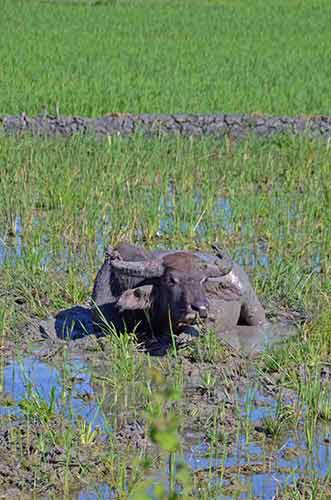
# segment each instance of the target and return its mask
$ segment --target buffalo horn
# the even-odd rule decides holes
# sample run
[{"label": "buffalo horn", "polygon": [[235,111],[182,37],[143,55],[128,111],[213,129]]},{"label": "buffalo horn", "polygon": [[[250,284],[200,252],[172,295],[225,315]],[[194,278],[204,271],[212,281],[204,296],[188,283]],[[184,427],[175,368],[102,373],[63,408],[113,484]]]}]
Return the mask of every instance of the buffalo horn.
[{"label": "buffalo horn", "polygon": [[230,266],[228,263],[225,267],[221,261],[220,265],[218,261],[215,261],[215,264],[205,264],[205,267],[204,272],[207,278],[208,277],[220,277],[225,275],[229,273],[232,269],[232,261]]},{"label": "buffalo horn", "polygon": [[135,277],[150,278],[156,278],[162,276],[164,269],[161,259],[155,259],[151,260],[137,261],[132,261],[116,260],[112,261],[112,267],[117,271],[129,276]]},{"label": "buffalo horn", "polygon": [[110,260],[121,259],[121,256],[119,252],[111,246],[109,245],[107,249],[106,250],[105,254],[105,258]]},{"label": "buffalo horn", "polygon": [[215,263],[223,275],[225,275],[231,272],[233,266],[233,262],[231,258],[225,251],[215,244],[213,244],[212,247],[216,254],[217,259]]}]

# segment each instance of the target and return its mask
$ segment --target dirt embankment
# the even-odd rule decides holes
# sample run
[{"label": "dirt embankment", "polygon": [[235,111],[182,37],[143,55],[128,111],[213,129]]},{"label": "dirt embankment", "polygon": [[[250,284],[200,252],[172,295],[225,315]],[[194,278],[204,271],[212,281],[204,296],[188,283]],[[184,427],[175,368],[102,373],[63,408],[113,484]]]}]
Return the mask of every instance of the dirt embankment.
[{"label": "dirt embankment", "polygon": [[34,117],[29,117],[24,113],[18,116],[2,116],[1,121],[3,134],[18,134],[29,132],[35,135],[56,136],[71,136],[77,134],[85,135],[110,136],[116,135],[129,136],[137,133],[141,133],[146,136],[156,136],[162,134],[176,134],[184,136],[213,136],[217,138],[229,137],[235,139],[244,138],[251,134],[261,137],[268,137],[279,134],[305,135],[309,137],[330,139],[331,135],[331,116],[305,116],[299,117],[277,116],[271,116],[259,114],[177,114],[173,115],[159,114],[141,114],[111,113],[99,118],[87,118],[72,116],[51,116],[46,114]]}]

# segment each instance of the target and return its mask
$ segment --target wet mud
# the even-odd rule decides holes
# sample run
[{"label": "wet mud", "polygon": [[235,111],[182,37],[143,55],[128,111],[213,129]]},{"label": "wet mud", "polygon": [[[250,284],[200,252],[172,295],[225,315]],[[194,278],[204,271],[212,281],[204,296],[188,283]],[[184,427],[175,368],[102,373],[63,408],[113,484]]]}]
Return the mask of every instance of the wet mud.
[{"label": "wet mud", "polygon": [[[277,383],[279,372],[265,375],[258,370],[258,362],[261,352],[297,334],[297,324],[306,319],[304,314],[294,311],[268,310],[269,323],[261,328],[239,326],[229,331],[209,337],[210,333],[189,328],[173,339],[138,338],[131,354],[142,371],[133,384],[124,378],[119,389],[114,387],[109,376],[116,360],[113,356],[113,335],[94,331],[89,304],[80,304],[59,312],[54,316],[45,319],[29,318],[20,328],[19,335],[2,342],[2,387],[0,401],[0,447],[3,451],[0,455],[0,490],[22,498],[32,490],[40,498],[55,498],[64,494],[64,486],[73,498],[116,498],[112,485],[116,483],[118,473],[116,464],[123,463],[130,478],[132,456],[151,456],[155,468],[164,461],[164,454],[152,440],[144,399],[135,398],[136,384],[145,385],[146,374],[152,369],[161,370],[165,381],[182,380],[182,397],[175,403],[177,412],[181,415],[180,432],[184,460],[199,484],[210,487],[211,478],[230,497],[242,489],[242,498],[252,498],[251,491],[263,498],[270,498],[278,492],[278,483],[291,483],[313,468],[324,477],[331,451],[328,432],[323,428],[316,439],[312,466],[303,434],[287,426],[281,431],[275,442],[264,419],[274,415],[280,400],[286,405],[294,406],[298,396],[289,390],[280,392]],[[328,366],[321,368],[321,379],[329,381]],[[165,408],[170,409],[173,403],[165,402]],[[52,408],[52,393],[57,404]]]},{"label": "wet mud", "polygon": [[[0,491],[6,492],[7,498],[13,495],[21,498],[21,492],[28,494],[32,490],[38,492],[38,498],[48,498],[60,490],[59,485],[65,484],[67,474],[67,487],[72,488],[77,478],[81,481],[86,477],[92,478],[98,470],[99,478],[102,471],[102,462],[101,456],[104,448],[101,434],[99,443],[95,441],[92,446],[86,446],[82,449],[81,443],[77,436],[72,436],[73,441],[70,456],[66,452],[63,442],[65,434],[71,431],[68,423],[57,415],[48,421],[48,425],[52,429],[52,433],[47,436],[45,432],[45,425],[31,416],[28,426],[25,419],[17,416],[1,417],[0,444]],[[80,474],[84,470],[83,478]],[[42,439],[43,435],[48,437]]]}]

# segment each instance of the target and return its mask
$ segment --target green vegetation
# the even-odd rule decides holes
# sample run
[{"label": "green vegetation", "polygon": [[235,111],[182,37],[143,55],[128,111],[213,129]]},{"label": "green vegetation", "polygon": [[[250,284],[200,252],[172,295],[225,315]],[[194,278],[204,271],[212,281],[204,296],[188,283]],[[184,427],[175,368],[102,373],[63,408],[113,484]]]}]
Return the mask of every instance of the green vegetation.
[{"label": "green vegetation", "polygon": [[41,113],[46,107],[50,113],[56,113],[94,116],[114,112],[228,112],[261,112],[277,114],[331,114],[329,86],[331,71],[329,61],[329,24],[331,6],[328,0],[184,0],[43,0],[0,0],[0,29],[4,42],[0,46],[1,113],[16,114],[23,111],[32,114]]},{"label": "green vegetation", "polygon": [[77,138],[65,141],[1,138],[0,143],[0,215],[4,251],[9,257],[2,272],[6,275],[3,279],[15,301],[28,304],[34,315],[43,317],[66,305],[83,301],[88,298],[97,267],[102,258],[105,245],[126,239],[151,245],[193,248],[197,246],[204,248],[217,240],[252,273],[260,293],[271,306],[273,300],[289,308],[315,310],[322,298],[330,293],[330,267],[329,254],[331,207],[328,190],[331,182],[330,153],[327,144],[299,139],[277,139],[272,142],[247,142],[236,146],[211,140],[199,141],[168,139],[146,141],[139,137],[132,140],[113,138],[109,143]]},{"label": "green vegetation", "polygon": [[[295,456],[296,449],[286,448],[283,441],[290,434],[307,453],[313,453],[331,415],[330,388],[327,382],[330,351],[330,313],[331,271],[329,253],[331,209],[329,191],[331,180],[329,144],[298,138],[285,137],[266,142],[253,140],[237,145],[227,141],[166,138],[146,140],[139,136],[131,139],[117,138],[101,142],[94,139],[44,140],[29,137],[0,139],[0,163],[1,279],[0,306],[1,350],[18,355],[36,349],[33,344],[36,321],[89,298],[94,276],[103,257],[104,246],[125,239],[147,245],[207,249],[216,239],[247,269],[270,316],[283,315],[296,318],[307,314],[313,320],[301,328],[297,337],[250,362],[221,343],[213,331],[208,331],[198,340],[161,358],[152,358],[139,350],[133,335],[116,336],[111,327],[103,340],[90,339],[87,352],[93,391],[78,396],[85,405],[95,404],[95,413],[103,418],[102,428],[94,426],[94,419],[76,418],[73,398],[76,375],[65,343],[42,355],[57,367],[62,388],[59,395],[51,385],[47,399],[27,377],[25,396],[19,400],[20,423],[6,419],[8,460],[29,464],[19,489],[31,488],[31,474],[43,473],[56,494],[72,492],[73,485],[105,481],[120,499],[130,491],[133,498],[144,498],[157,473],[164,475],[154,493],[156,498],[167,498],[169,490],[176,499],[178,484],[189,495],[211,498],[230,490],[233,495],[249,487],[241,478],[270,471],[271,454],[284,446],[287,454]],[[220,460],[224,464],[246,443],[245,466],[214,465],[209,461],[206,470],[193,474],[182,461],[188,432],[208,442],[208,460]],[[261,412],[258,424],[252,424],[259,386],[274,391],[276,404],[271,411]],[[46,466],[56,449],[60,449],[55,476]],[[5,391],[1,399],[3,408],[16,406]],[[248,451],[255,443],[261,447],[261,455]],[[278,466],[278,473],[289,474],[289,468]],[[238,396],[238,390],[246,394],[243,404]],[[2,361],[2,369],[6,370],[6,355]]]},{"label": "green vegetation", "polygon": [[[136,137],[51,139],[0,137],[0,497],[29,495],[70,498],[95,485],[99,498],[137,499],[216,498],[220,495],[258,497],[252,477],[261,474],[277,477],[275,499],[329,498],[331,469],[327,464],[331,410],[331,269],[330,252],[331,230],[331,155],[329,143],[284,136],[264,141],[251,139],[237,145],[230,140]],[[4,43],[0,46],[1,114],[49,112],[95,116],[111,112],[260,112],[282,114],[330,114],[328,47],[331,6],[326,0],[80,0],[0,0],[0,29]],[[148,246],[207,249],[217,240],[249,273],[270,319],[310,320],[298,326],[298,335],[250,360],[221,342],[212,330],[192,342],[185,338],[162,358],[145,354],[131,331],[118,337],[110,325],[104,338],[89,337],[72,342],[42,341],[38,321],[76,304],[86,304],[106,246],[125,239]]]}]

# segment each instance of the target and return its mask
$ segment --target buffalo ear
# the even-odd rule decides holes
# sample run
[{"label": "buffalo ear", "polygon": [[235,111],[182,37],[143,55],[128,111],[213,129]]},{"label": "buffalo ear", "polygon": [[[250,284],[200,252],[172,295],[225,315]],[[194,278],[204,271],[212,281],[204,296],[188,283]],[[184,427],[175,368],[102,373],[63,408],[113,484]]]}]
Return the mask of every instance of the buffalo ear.
[{"label": "buffalo ear", "polygon": [[117,301],[116,305],[120,312],[123,312],[127,310],[144,310],[149,308],[151,303],[152,285],[145,285],[124,291]]}]

